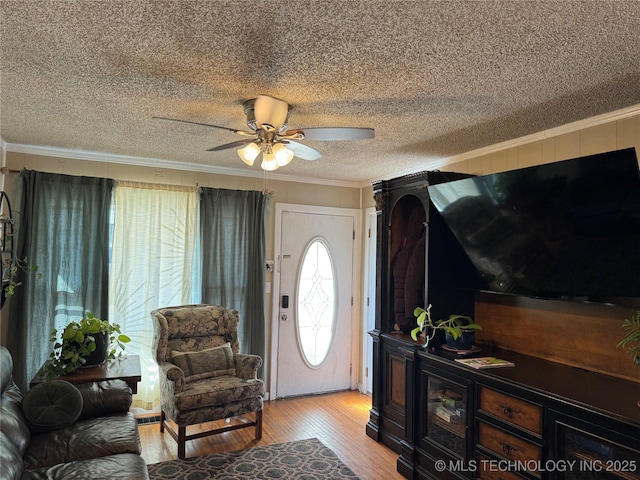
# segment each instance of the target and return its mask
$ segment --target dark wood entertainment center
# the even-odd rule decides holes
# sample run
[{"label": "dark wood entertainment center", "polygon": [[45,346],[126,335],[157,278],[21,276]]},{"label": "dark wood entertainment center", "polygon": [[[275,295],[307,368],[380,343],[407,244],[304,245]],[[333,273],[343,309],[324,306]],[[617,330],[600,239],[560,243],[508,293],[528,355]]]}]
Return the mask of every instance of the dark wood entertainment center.
[{"label": "dark wood entertainment center", "polygon": [[[370,334],[374,345],[372,406],[366,434],[398,453],[397,469],[405,478],[430,479],[640,479],[640,371],[616,345],[622,334],[620,326],[637,308],[501,296],[456,289],[454,275],[470,274],[468,259],[429,200],[427,186],[466,177],[460,173],[424,172],[373,184],[378,219],[376,327]],[[454,313],[471,315],[484,327],[475,340],[482,350],[477,356],[494,356],[514,362],[515,367],[476,370],[454,361],[457,355],[437,347],[443,343],[438,338],[427,350],[411,339],[399,313],[397,284],[398,272],[393,263],[406,241],[408,220],[418,205],[424,208],[424,305],[433,304],[434,319]]]}]

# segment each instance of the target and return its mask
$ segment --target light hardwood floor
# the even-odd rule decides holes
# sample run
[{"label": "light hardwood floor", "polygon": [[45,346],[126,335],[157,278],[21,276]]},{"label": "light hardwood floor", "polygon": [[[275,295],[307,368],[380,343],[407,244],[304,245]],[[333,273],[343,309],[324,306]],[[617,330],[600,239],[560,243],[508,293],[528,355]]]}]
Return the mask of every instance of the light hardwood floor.
[{"label": "light hardwood floor", "polygon": [[[404,478],[396,471],[397,454],[391,450],[367,436],[365,430],[371,406],[371,398],[356,391],[336,393],[270,401],[265,402],[263,425],[263,438],[259,441],[254,440],[254,429],[250,428],[224,433],[187,442],[186,453],[187,457],[219,452],[239,450],[261,445],[274,444],[315,437],[334,451],[339,458],[363,480],[391,480]],[[177,459],[177,444],[167,432],[160,433],[158,423],[139,425],[142,447],[142,455],[147,463],[153,463]],[[198,427],[190,427],[188,433],[196,432]]]}]

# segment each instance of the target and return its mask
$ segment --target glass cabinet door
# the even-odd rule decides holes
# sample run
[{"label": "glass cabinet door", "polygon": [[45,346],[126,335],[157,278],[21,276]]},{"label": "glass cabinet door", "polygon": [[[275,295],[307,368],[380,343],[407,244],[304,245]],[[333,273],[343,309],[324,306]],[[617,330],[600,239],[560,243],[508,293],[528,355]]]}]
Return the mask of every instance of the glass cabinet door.
[{"label": "glass cabinet door", "polygon": [[429,374],[427,381],[427,403],[426,408],[427,412],[426,433],[430,441],[461,458],[465,459],[467,455],[467,419],[468,397],[467,387],[435,375]]},{"label": "glass cabinet door", "polygon": [[564,474],[564,480],[640,480],[640,452],[604,438],[598,437],[561,423],[558,427],[558,435],[559,457],[567,462],[571,467]]}]

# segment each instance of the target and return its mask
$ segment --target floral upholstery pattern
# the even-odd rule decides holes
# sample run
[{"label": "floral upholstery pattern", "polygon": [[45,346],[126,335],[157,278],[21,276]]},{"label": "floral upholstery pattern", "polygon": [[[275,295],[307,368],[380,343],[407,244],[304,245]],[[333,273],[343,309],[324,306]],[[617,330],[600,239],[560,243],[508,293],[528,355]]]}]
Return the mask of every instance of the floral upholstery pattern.
[{"label": "floral upholstery pattern", "polygon": [[156,357],[159,362],[171,362],[171,350],[182,351],[196,351],[222,345],[229,342],[234,353],[239,353],[238,328],[239,318],[237,310],[230,310],[224,307],[199,304],[169,307],[154,310],[151,314],[154,319],[154,341]]},{"label": "floral upholstery pattern", "polygon": [[[195,424],[228,418],[252,412],[261,412],[263,408],[264,382],[257,378],[257,371],[262,365],[262,357],[255,355],[239,353],[238,329],[239,317],[238,312],[221,306],[195,304],[161,308],[151,312],[154,325],[153,348],[159,368],[162,413],[172,420],[181,428]],[[232,349],[236,375],[227,375],[198,379],[187,382],[183,370],[172,362],[171,351],[193,352],[220,346],[228,342]]]},{"label": "floral upholstery pattern", "polygon": [[186,376],[185,380],[190,381],[225,375],[236,375],[234,355],[229,343],[228,342],[223,345],[218,347],[214,347],[193,352],[183,352],[171,351],[172,362],[182,369]]}]

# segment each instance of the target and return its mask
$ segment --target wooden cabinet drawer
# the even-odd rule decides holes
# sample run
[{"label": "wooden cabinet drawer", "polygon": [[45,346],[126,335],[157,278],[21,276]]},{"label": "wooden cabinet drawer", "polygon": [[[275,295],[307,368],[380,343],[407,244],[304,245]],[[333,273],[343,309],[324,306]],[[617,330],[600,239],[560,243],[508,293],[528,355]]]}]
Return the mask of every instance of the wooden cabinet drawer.
[{"label": "wooden cabinet drawer", "polygon": [[479,473],[478,479],[481,480],[522,480],[523,478],[513,473],[506,471],[496,471],[486,470]]},{"label": "wooden cabinet drawer", "polygon": [[482,421],[478,422],[478,444],[494,453],[498,456],[508,460],[512,460],[520,463],[528,468],[537,469],[541,459],[541,447],[497,428]]},{"label": "wooden cabinet drawer", "polygon": [[486,456],[479,455],[478,458],[477,469],[478,473],[477,476],[478,480],[522,480],[522,477],[517,474],[499,467],[495,461],[490,461]]},{"label": "wooden cabinet drawer", "polygon": [[497,391],[486,387],[480,387],[480,410],[491,414],[507,422],[538,434],[542,434],[542,410],[540,406],[528,402]]}]

